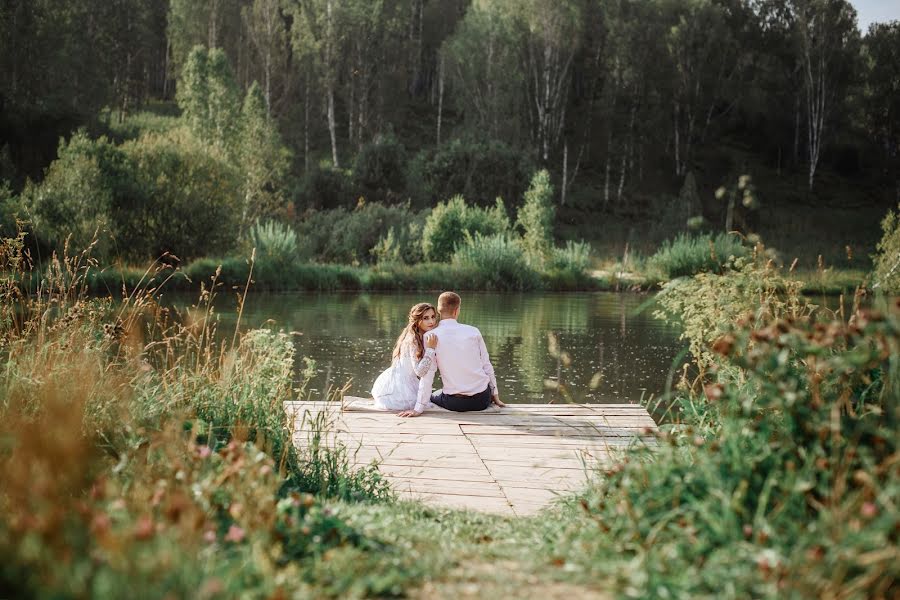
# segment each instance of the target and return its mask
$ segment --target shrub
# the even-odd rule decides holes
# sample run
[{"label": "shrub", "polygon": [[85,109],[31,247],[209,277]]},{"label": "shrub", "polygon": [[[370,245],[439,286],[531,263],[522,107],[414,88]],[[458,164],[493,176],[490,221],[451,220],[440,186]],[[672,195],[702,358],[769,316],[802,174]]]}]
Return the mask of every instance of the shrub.
[{"label": "shrub", "polygon": [[287,225],[276,221],[271,221],[264,224],[258,223],[251,228],[250,235],[253,245],[256,249],[258,261],[268,263],[279,268],[285,267],[296,260],[298,248],[296,233]]},{"label": "shrub", "polygon": [[720,273],[731,257],[743,257],[749,255],[750,251],[737,236],[726,234],[720,234],[714,237],[709,234],[697,235],[679,234],[674,240],[664,242],[660,248],[648,261],[648,268],[658,271],[666,280],[689,276],[702,272],[711,272]]},{"label": "shrub", "polygon": [[517,226],[523,230],[523,248],[530,263],[537,268],[542,267],[553,247],[553,224],[555,212],[552,198],[553,190],[550,180],[549,172],[544,169],[534,174],[529,188],[526,192],[524,203],[518,211]]},{"label": "shrub", "polygon": [[418,262],[422,259],[421,236],[425,213],[412,213],[406,205],[391,206],[365,202],[352,211],[340,209],[312,213],[299,223],[297,229],[306,253],[319,261],[358,264],[375,261],[385,253],[385,240],[393,230],[392,251],[402,262],[412,263]]},{"label": "shrub", "polygon": [[453,256],[453,265],[475,271],[480,285],[487,288],[521,290],[539,288],[539,277],[537,272],[531,268],[523,253],[521,243],[516,239],[505,234],[483,235],[477,233],[473,236],[467,236],[463,244],[458,247]]},{"label": "shrub", "polygon": [[710,349],[713,343],[723,335],[739,320],[751,313],[757,321],[765,318],[793,320],[809,316],[812,308],[801,295],[802,282],[787,278],[781,270],[766,262],[764,256],[752,258],[737,258],[732,265],[733,269],[723,276],[707,273],[699,273],[693,277],[673,280],[665,284],[657,299],[661,308],[654,314],[659,318],[680,323],[682,330],[680,338],[688,340],[694,360],[702,369],[714,363],[714,357]]},{"label": "shrub", "polygon": [[479,205],[488,206],[496,198],[519,199],[526,189],[532,168],[530,159],[526,152],[518,150],[498,141],[476,142],[456,139],[434,150],[421,151],[412,162],[409,169],[409,195],[420,205],[432,205],[441,199],[453,195],[460,195]]},{"label": "shrub", "polygon": [[110,218],[114,206],[128,199],[141,203],[138,185],[134,178],[134,168],[128,156],[104,137],[94,140],[90,139],[84,130],[80,130],[67,142],[61,139],[58,150],[58,157],[46,170],[44,180],[39,184],[27,183],[22,195],[23,202],[31,219],[37,237],[51,246],[60,249],[69,237],[72,247],[85,248],[90,244],[99,229],[102,234],[93,252],[101,258],[110,253],[109,240],[119,232],[114,220]]},{"label": "shrub", "polygon": [[402,144],[392,135],[379,136],[372,142],[363,146],[357,156],[354,165],[354,179],[356,188],[368,201],[393,202],[399,201],[406,187],[406,151]]},{"label": "shrub", "polygon": [[591,249],[590,245],[584,242],[576,242],[569,240],[564,248],[555,248],[551,251],[549,259],[547,263],[547,270],[554,271],[565,271],[575,273],[584,273],[590,267]]},{"label": "shrub", "polygon": [[895,293],[900,292],[900,214],[890,210],[882,222],[883,235],[877,246],[877,252],[873,258],[875,287],[883,289],[886,293]]},{"label": "shrub", "polygon": [[422,238],[423,254],[428,261],[442,262],[449,260],[453,255],[457,247],[469,236],[481,235],[486,236],[507,234],[511,227],[502,200],[498,198],[494,207],[490,209],[467,205],[462,196],[455,196],[445,203],[439,203],[431,212],[425,222]]},{"label": "shrub", "polygon": [[134,166],[140,196],[118,198],[111,211],[122,254],[133,259],[155,258],[166,252],[172,253],[184,261],[200,256],[226,253],[237,246],[240,214],[241,180],[234,166],[220,153],[199,142],[185,131],[175,131],[165,135],[148,135],[138,140],[126,143],[120,148]]},{"label": "shrub", "polygon": [[181,121],[176,115],[161,114],[151,111],[142,111],[129,114],[119,121],[115,113],[111,111],[105,116],[108,121],[107,130],[111,138],[120,143],[127,140],[135,140],[147,133],[153,133],[160,134],[165,133],[178,127]]},{"label": "shrub", "polygon": [[314,167],[302,178],[295,202],[296,206],[319,210],[324,209],[347,208],[355,206],[359,197],[347,172],[343,170],[329,167]]},{"label": "shrub", "polygon": [[[715,345],[719,371],[701,394],[680,399],[683,423],[671,426],[651,452],[638,448],[618,466],[605,470],[582,501],[588,523],[604,527],[571,528],[576,537],[566,540],[567,546],[585,553],[584,566],[597,574],[615,574],[628,565],[622,583],[634,597],[884,597],[900,574],[894,549],[898,511],[893,499],[900,493],[897,460],[898,377],[900,373],[900,322],[884,313],[858,313],[855,325],[824,319],[780,319],[770,312],[756,320],[742,322]],[[690,307],[695,295],[691,293],[680,302]],[[728,581],[728,591],[723,594],[722,581]]]},{"label": "shrub", "polygon": [[16,220],[25,217],[25,210],[23,206],[21,197],[14,195],[8,181],[0,179],[0,237],[10,238],[16,236],[18,228]]},{"label": "shrub", "polygon": [[285,207],[284,187],[289,164],[290,152],[282,145],[276,124],[268,112],[263,94],[258,84],[254,82],[247,91],[242,110],[237,147],[237,155],[243,180],[242,233],[252,223],[259,219],[272,218],[283,211]]}]

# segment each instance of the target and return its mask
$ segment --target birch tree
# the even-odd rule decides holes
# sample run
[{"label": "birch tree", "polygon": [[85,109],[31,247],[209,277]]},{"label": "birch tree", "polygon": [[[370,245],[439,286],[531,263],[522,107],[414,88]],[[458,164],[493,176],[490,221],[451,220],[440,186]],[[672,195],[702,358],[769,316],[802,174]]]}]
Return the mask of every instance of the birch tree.
[{"label": "birch tree", "polygon": [[335,109],[335,98],[339,75],[340,57],[340,35],[342,31],[342,9],[344,0],[288,0],[285,6],[287,12],[294,18],[291,33],[292,46],[298,58],[310,57],[323,89],[323,99],[331,145],[332,163],[335,168],[340,168],[337,141],[337,125]]},{"label": "birch tree", "polygon": [[266,108],[269,115],[273,113],[273,86],[276,80],[285,76],[287,69],[287,33],[281,11],[281,0],[254,0],[250,6],[244,7],[242,15],[249,37],[261,63],[262,71],[262,90],[264,95]]},{"label": "birch tree", "polygon": [[497,4],[486,0],[478,0],[470,8],[455,34],[445,42],[442,54],[458,95],[457,99],[471,129],[493,138],[508,139],[516,137],[518,127],[515,118],[520,103],[517,99],[521,92],[523,81],[519,70],[518,53],[519,32],[512,17]]},{"label": "birch tree", "polygon": [[269,114],[261,88],[255,81],[248,90],[242,108],[238,155],[243,176],[243,202],[241,224],[241,234],[245,233],[250,225],[257,220],[274,215],[281,209],[284,203],[283,191],[285,178],[288,168],[288,153],[281,143],[280,136],[274,121]]},{"label": "birch tree", "polygon": [[582,5],[576,0],[559,0],[553,3],[542,0],[529,0],[521,3],[516,3],[511,7],[522,17],[524,28],[524,62],[533,138],[539,155],[544,162],[548,161],[550,152],[558,140],[565,122],[565,110],[567,104],[572,63],[581,40],[582,33],[581,29]]},{"label": "birch tree", "polygon": [[859,38],[855,9],[844,0],[795,0],[792,5],[794,13],[805,88],[808,164],[808,187],[811,191],[830,124],[829,117],[839,101],[843,98],[843,87],[849,79],[852,57],[856,54]]},{"label": "birch tree", "polygon": [[721,85],[733,78],[740,67],[740,60],[734,37],[726,24],[724,11],[722,7],[710,0],[684,0],[673,4],[676,10],[675,21],[667,37],[667,43],[672,63],[674,79],[672,105],[673,140],[675,174],[682,177],[686,174],[693,155],[695,143],[712,119],[714,108],[721,100]]}]

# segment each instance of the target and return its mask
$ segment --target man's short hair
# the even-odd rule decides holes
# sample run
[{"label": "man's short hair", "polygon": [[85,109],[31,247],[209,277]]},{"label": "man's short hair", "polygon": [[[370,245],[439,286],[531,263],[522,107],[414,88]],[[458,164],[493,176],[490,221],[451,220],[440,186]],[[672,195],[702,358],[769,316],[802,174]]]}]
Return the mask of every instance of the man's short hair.
[{"label": "man's short hair", "polygon": [[445,314],[451,314],[457,310],[460,305],[461,300],[459,295],[453,292],[449,291],[441,293],[438,299],[438,311],[442,316]]}]

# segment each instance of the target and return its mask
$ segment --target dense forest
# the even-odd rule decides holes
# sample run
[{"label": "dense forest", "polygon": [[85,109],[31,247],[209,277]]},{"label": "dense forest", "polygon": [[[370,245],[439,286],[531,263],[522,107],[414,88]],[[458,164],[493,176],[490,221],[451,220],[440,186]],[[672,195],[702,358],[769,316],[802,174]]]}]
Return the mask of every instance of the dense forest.
[{"label": "dense forest", "polygon": [[[277,142],[260,162],[264,206],[242,208],[242,214],[301,220],[312,210],[356,207],[361,199],[426,209],[457,194],[486,207],[498,197],[517,208],[533,173],[542,167],[551,173],[560,236],[624,242],[650,231],[662,241],[701,216],[712,229],[762,230],[775,244],[808,246],[812,255],[851,245],[866,255],[879,237],[878,221],[900,198],[900,23],[875,24],[861,34],[853,6],[847,0],[560,0],[172,0],[166,1],[10,0],[0,10],[0,178],[9,180],[12,195],[43,179],[62,148],[58,142],[83,126],[92,140],[104,134],[114,143],[129,142],[177,114],[192,113],[195,133],[209,118],[207,142],[236,124],[251,88],[264,105],[260,136]],[[742,175],[752,175],[757,195],[732,210],[717,198]],[[250,159],[235,150],[231,160],[245,169]],[[265,147],[258,136],[248,152]]]}]

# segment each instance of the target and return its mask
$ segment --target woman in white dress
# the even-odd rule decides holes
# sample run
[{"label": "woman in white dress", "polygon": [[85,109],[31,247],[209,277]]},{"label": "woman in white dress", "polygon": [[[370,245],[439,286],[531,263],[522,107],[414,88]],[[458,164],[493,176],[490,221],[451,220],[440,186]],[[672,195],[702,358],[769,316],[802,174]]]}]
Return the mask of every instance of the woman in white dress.
[{"label": "woman in white dress", "polygon": [[393,349],[391,366],[378,376],[371,391],[376,407],[384,410],[401,411],[412,410],[419,398],[424,402],[430,399],[431,388],[420,385],[421,378],[430,371],[436,369],[435,351],[438,341],[436,335],[432,334],[426,341],[422,336],[437,325],[436,309],[429,303],[418,303],[411,308],[408,317],[408,323],[399,336]]}]

